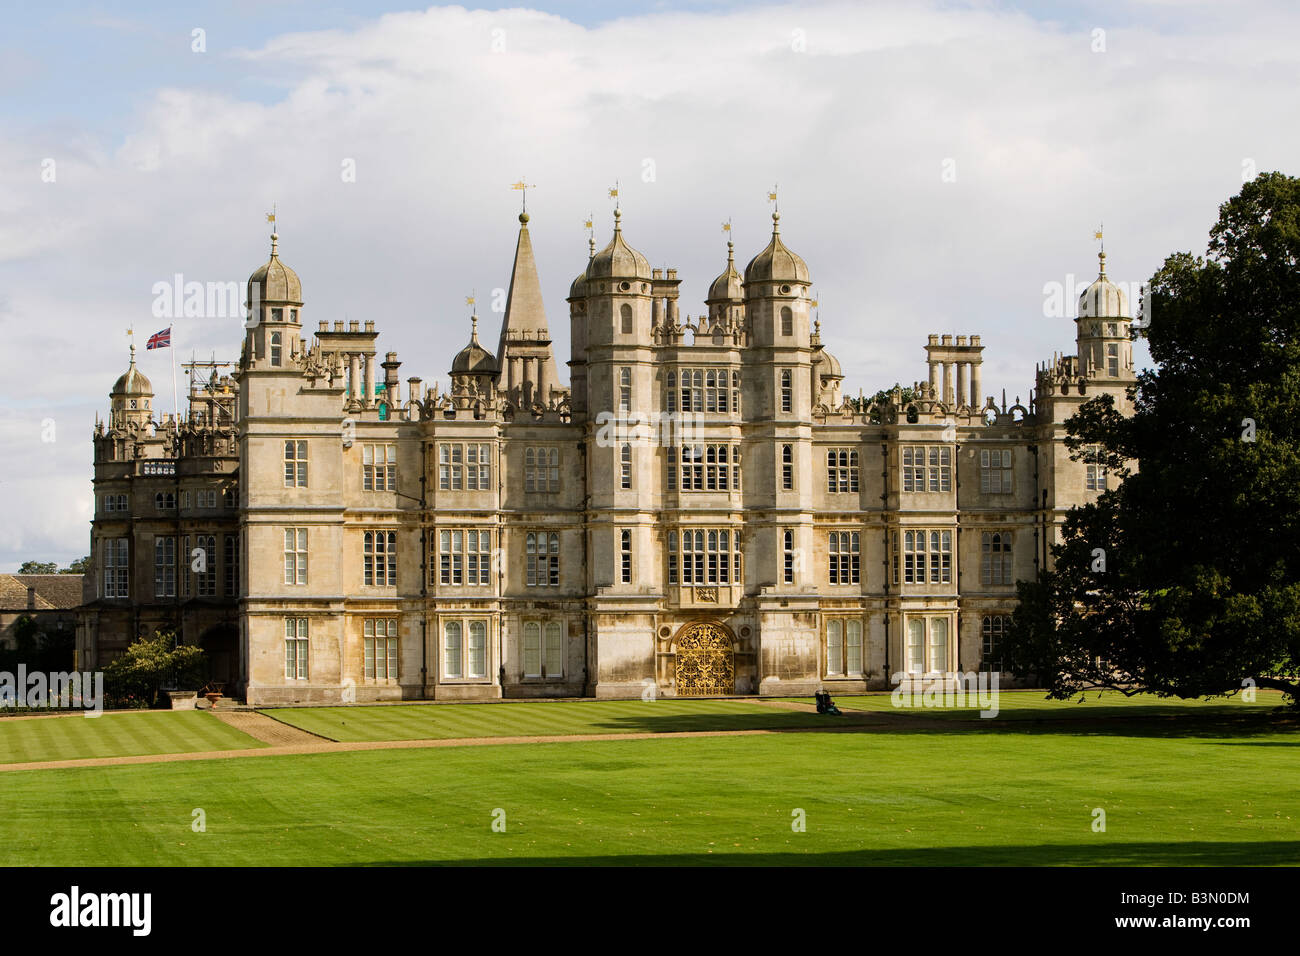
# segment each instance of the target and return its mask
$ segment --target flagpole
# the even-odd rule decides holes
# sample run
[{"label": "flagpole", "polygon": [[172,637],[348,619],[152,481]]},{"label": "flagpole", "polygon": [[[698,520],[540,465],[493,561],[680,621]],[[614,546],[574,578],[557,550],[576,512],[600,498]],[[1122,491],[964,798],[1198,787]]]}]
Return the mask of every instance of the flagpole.
[{"label": "flagpole", "polygon": [[177,427],[179,430],[179,414],[177,384],[175,356],[176,352],[176,345],[173,340],[169,347],[172,357],[171,361],[172,367],[174,410],[174,415]]}]

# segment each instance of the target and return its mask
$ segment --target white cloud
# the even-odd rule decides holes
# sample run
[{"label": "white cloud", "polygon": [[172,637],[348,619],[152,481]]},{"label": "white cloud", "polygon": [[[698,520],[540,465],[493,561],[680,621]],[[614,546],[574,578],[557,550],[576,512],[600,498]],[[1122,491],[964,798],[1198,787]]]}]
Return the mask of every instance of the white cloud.
[{"label": "white cloud", "polygon": [[[609,239],[608,185],[620,180],[627,238],[656,264],[680,269],[684,311],[695,314],[726,253],[720,223],[731,217],[742,264],[768,241],[767,188],[780,183],[783,238],[808,260],[818,290],[824,339],[843,362],[850,392],[921,379],[926,332],[980,333],[986,346],[986,389],[1028,399],[1035,361],[1072,346],[1072,322],[1043,317],[1043,284],[1095,271],[1092,229],[1105,220],[1111,275],[1141,281],[1173,250],[1201,250],[1218,203],[1239,189],[1243,159],[1266,171],[1294,162],[1300,133],[1288,117],[1298,72],[1293,45],[1300,13],[1279,5],[1230,19],[1212,7],[1182,17],[1178,26],[1109,25],[1106,53],[1091,53],[1091,27],[1068,28],[995,7],[829,4],[635,16],[588,28],[534,10],[472,11],[454,7],[384,16],[355,28],[274,36],[257,50],[223,51],[214,32],[207,55],[238,63],[249,83],[205,90],[177,83],[159,89],[109,145],[76,130],[31,130],[1,139],[0,278],[7,349],[0,359],[0,401],[9,416],[23,416],[34,395],[97,409],[125,363],[124,328],[154,332],[151,286],[178,273],[200,282],[242,280],[267,257],[264,212],[278,202],[282,254],[303,278],[307,321],[372,318],[408,374],[441,379],[469,330],[462,297],[477,288],[480,304],[508,281],[518,196],[506,186],[524,174],[547,307],[560,365],[568,355],[567,285],[586,263],[585,216],[595,212],[598,246]],[[11,478],[31,439],[21,428],[0,433],[8,535],[0,545],[0,567],[74,534],[37,506],[42,489]],[[179,355],[238,355],[238,320],[177,320]],[[85,497],[90,442],[81,455],[52,463],[60,487]],[[140,358],[155,384],[170,380],[169,355]],[[40,182],[40,161],[57,159],[57,183]],[[941,181],[941,162],[955,160],[957,181]],[[342,182],[343,161],[356,162],[357,182]],[[84,551],[84,524],[63,548]],[[656,181],[641,181],[644,161],[654,161]],[[487,342],[499,317],[485,316]]]}]

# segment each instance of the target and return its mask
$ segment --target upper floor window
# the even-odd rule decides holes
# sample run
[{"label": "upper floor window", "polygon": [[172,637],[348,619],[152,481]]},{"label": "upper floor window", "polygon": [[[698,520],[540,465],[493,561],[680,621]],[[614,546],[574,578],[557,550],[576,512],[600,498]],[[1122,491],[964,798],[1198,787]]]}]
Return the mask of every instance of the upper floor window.
[{"label": "upper floor window", "polygon": [[626,443],[622,445],[620,453],[620,464],[621,472],[620,485],[621,489],[628,490],[632,488],[632,449],[630,444]]},{"label": "upper floor window", "polygon": [[621,367],[619,373],[619,412],[630,412],[632,405],[632,392],[631,367]]},{"label": "upper floor window", "polygon": [[[684,585],[724,585],[741,582],[740,534],[722,529],[683,529],[680,534],[680,583]],[[669,584],[678,584],[678,533],[670,532],[668,536]]]},{"label": "upper floor window", "polygon": [[632,538],[630,529],[623,529],[620,534],[621,581],[625,584],[630,584],[632,580]]},{"label": "upper floor window", "polygon": [[793,402],[792,373],[790,369],[781,370],[780,377],[780,408],[782,413],[791,413]]},{"label": "upper floor window", "polygon": [[1010,449],[981,449],[979,455],[980,479],[980,491],[984,494],[1006,494],[1012,492],[1012,453]]},{"label": "upper floor window", "polygon": [[794,583],[795,558],[794,535],[792,530],[787,529],[782,532],[783,544],[783,582],[787,584]]},{"label": "upper floor window", "polygon": [[1116,377],[1119,375],[1119,344],[1111,343],[1106,345],[1107,376]]},{"label": "upper floor window", "polygon": [[363,623],[363,671],[365,679],[384,680],[396,680],[398,676],[398,621],[393,618],[385,618],[374,619],[366,618]]},{"label": "upper floor window", "polygon": [[390,491],[397,491],[395,444],[362,444],[363,460],[363,490]]},{"label": "upper floor window", "polygon": [[1107,490],[1107,469],[1102,460],[1100,446],[1094,445],[1086,448],[1084,460],[1086,464],[1086,490],[1092,490],[1103,491]]},{"label": "upper floor window", "polygon": [[176,506],[176,498],[174,492],[159,492],[155,494],[155,508],[159,510],[174,510]]},{"label": "upper floor window", "polygon": [[203,570],[195,570],[196,584],[196,594],[201,597],[211,597],[216,595],[216,573],[217,561],[216,538],[212,535],[198,535],[195,540],[196,547],[201,551],[201,562],[198,566]]},{"label": "upper floor window", "polygon": [[491,531],[447,529],[438,532],[438,573],[437,583],[452,586],[487,586],[490,582],[491,558]]},{"label": "upper floor window", "polygon": [[489,445],[485,443],[439,443],[439,490],[490,490],[490,468]]},{"label": "upper floor window", "polygon": [[307,528],[285,528],[284,533],[284,551],[283,555],[284,583],[288,585],[307,585],[308,561],[308,550],[307,546],[308,532]]},{"label": "upper floor window", "polygon": [[620,313],[621,333],[630,335],[633,331],[633,311],[630,304],[623,303],[620,308]]},{"label": "upper floor window", "polygon": [[238,494],[236,486],[227,486],[223,492],[223,503],[225,507],[232,508],[237,506],[238,502]]},{"label": "upper floor window", "polygon": [[840,448],[827,450],[827,461],[828,491],[832,493],[857,493],[859,489],[859,454],[856,450]]},{"label": "upper floor window", "polygon": [[739,397],[740,377],[738,371],[729,371],[724,368],[684,368],[677,372],[668,372],[665,408],[670,412],[684,412],[735,413],[739,411]]},{"label": "upper floor window", "polygon": [[829,532],[828,551],[829,583],[842,585],[860,583],[860,532]]},{"label": "upper floor window", "polygon": [[560,489],[559,449],[552,447],[529,447],[525,449],[524,486],[525,492],[544,492],[557,493]]},{"label": "upper floor window", "polygon": [[105,598],[124,598],[129,596],[128,539],[124,538],[104,539],[103,545],[104,571],[103,593]]},{"label": "upper floor window", "polygon": [[981,536],[981,579],[983,584],[987,586],[1008,585],[1014,583],[1012,557],[1012,533],[1005,532],[983,532]]},{"label": "upper floor window", "polygon": [[531,532],[526,535],[526,584],[530,587],[558,587],[560,582],[559,573],[559,533],[535,533]]},{"label": "upper floor window", "polygon": [[[717,491],[740,490],[740,445],[718,444],[680,445],[680,491]],[[679,449],[670,447],[667,451],[667,484],[670,488],[678,485],[679,461]]]},{"label": "upper floor window", "polygon": [[[270,336],[270,365],[280,367],[282,363],[282,350],[281,333],[277,332],[272,332]],[[272,312],[277,312],[280,310],[276,309]]]},{"label": "upper floor window", "polygon": [[793,317],[792,310],[787,306],[781,308],[780,321],[780,334],[784,336],[789,336],[793,334]]},{"label": "upper floor window", "polygon": [[284,445],[284,487],[307,487],[308,477],[307,440],[285,440]]},{"label": "upper floor window", "polygon": [[951,471],[952,451],[950,446],[929,445],[931,446],[905,446],[902,450],[902,468],[903,472],[902,491],[907,492],[950,492],[952,485]]},{"label": "upper floor window", "polygon": [[103,499],[105,512],[124,512],[128,510],[127,496],[124,494],[106,494]]},{"label": "upper floor window", "polygon": [[903,533],[903,552],[902,556],[903,584],[922,584],[928,581],[933,584],[952,583],[952,532],[948,530],[910,530]]},{"label": "upper floor window", "polygon": [[155,598],[167,598],[175,596],[176,547],[176,538],[170,537],[155,537]]},{"label": "upper floor window", "polygon": [[793,445],[786,444],[781,446],[781,486],[783,490],[793,490]]},{"label": "upper floor window", "polygon": [[369,586],[392,587],[396,585],[396,574],[397,560],[395,531],[366,531],[364,535],[363,564],[364,584]]},{"label": "upper floor window", "polygon": [[223,563],[225,596],[238,596],[238,537],[234,535],[225,535],[223,545]]}]

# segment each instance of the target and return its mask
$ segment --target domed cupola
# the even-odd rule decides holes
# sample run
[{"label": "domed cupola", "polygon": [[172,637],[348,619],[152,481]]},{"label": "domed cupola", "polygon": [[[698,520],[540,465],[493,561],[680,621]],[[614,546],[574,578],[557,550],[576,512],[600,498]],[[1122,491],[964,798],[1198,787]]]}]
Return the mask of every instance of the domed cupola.
[{"label": "domed cupola", "polygon": [[773,223],[772,239],[764,250],[747,265],[744,276],[745,286],[753,286],[760,283],[800,283],[806,285],[810,283],[810,273],[804,260],[786,246],[780,238],[779,229],[779,212],[774,211],[772,215]]},{"label": "domed cupola", "polygon": [[727,241],[728,252],[726,268],[712,283],[706,300],[706,304],[741,301],[744,297],[743,278],[736,269],[734,259],[734,242]]},{"label": "domed cupola", "polygon": [[590,260],[586,274],[588,280],[606,278],[650,281],[652,277],[650,265],[645,256],[628,245],[623,238],[621,228],[621,210],[617,207],[614,211],[615,222],[613,238],[608,245]]},{"label": "domed cupola", "polygon": [[476,314],[471,317],[472,329],[470,342],[453,358],[451,376],[496,376],[499,370],[496,357],[482,346],[477,336],[477,324],[478,318]]},{"label": "domed cupola", "polygon": [[1105,270],[1105,254],[1103,250],[1099,255],[1099,276],[1080,296],[1078,307],[1078,318],[1129,318],[1126,296],[1122,290],[1108,279]]},{"label": "domed cupola", "polygon": [[301,283],[297,274],[278,258],[278,234],[272,233],[271,238],[272,244],[270,260],[250,276],[247,286],[246,306],[251,308],[254,303],[271,304],[279,306],[299,306],[303,305]]},{"label": "domed cupola", "polygon": [[154,395],[150,381],[135,365],[135,348],[133,343],[130,347],[130,362],[127,371],[117,379],[110,393],[111,422],[116,427],[121,427],[131,422],[144,426],[152,420],[151,401]]},{"label": "domed cupola", "polygon": [[110,394],[110,398],[119,397],[154,397],[150,380],[136,368],[134,356],[135,348],[133,343],[130,347],[130,361],[128,370],[117,379]]},{"label": "domed cupola", "polygon": [[575,278],[571,284],[568,300],[570,301],[584,297],[587,293],[587,284],[591,263],[595,259],[594,239],[589,239],[589,260],[587,268],[579,275]]}]

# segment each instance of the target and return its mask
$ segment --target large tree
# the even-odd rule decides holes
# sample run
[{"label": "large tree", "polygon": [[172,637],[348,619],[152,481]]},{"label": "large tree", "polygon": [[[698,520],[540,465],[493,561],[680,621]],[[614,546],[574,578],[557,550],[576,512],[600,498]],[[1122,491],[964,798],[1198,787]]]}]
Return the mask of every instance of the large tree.
[{"label": "large tree", "polygon": [[1204,259],[1184,252],[1169,256],[1150,284],[1147,335],[1155,368],[1138,375],[1132,417],[1121,416],[1110,396],[1090,400],[1067,424],[1072,453],[1097,444],[1107,464],[1123,478],[1118,487],[1068,515],[1053,570],[1020,586],[1021,605],[1014,616],[1004,658],[1011,671],[1037,674],[1054,697],[1068,697],[1090,687],[1111,686],[1183,697],[1230,693],[1251,685],[1284,690],[1295,704],[1300,687],[1300,179],[1273,173],[1261,175],[1221,207]]},{"label": "large tree", "polygon": [[58,573],[58,565],[53,562],[42,562],[33,560],[29,560],[22,563],[17,573],[22,574],[54,574]]}]

